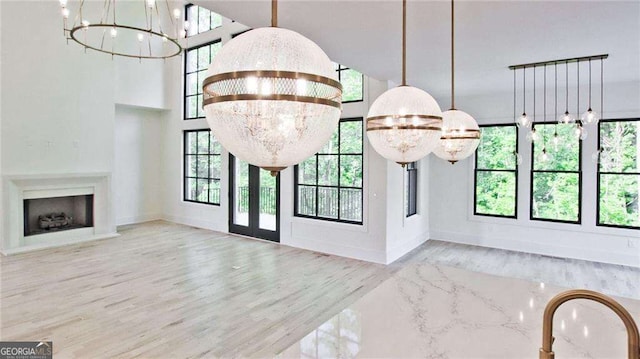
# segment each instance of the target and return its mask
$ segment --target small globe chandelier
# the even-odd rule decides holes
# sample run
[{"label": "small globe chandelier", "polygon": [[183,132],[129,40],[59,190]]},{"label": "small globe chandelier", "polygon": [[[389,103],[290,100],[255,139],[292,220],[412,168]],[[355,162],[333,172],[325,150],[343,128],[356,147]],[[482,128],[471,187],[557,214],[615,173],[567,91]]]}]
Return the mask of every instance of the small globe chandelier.
[{"label": "small globe chandelier", "polygon": [[374,101],[368,112],[366,126],[367,136],[374,149],[383,157],[396,162],[404,167],[408,163],[416,161],[427,155],[437,146],[442,130],[442,111],[433,97],[424,91],[406,84],[406,0],[402,1],[402,84],[385,92]]},{"label": "small globe chandelier", "polygon": [[235,37],[222,47],[210,65],[203,83],[204,107],[207,120],[213,134],[226,149],[240,159],[269,171],[275,176],[280,170],[300,162],[317,152],[331,137],[337,127],[341,113],[342,85],[338,81],[331,61],[319,46],[303,36],[293,31],[277,27],[277,0],[272,0],[272,15],[271,26],[252,30]]},{"label": "small globe chandelier", "polygon": [[454,42],[454,0],[451,3],[451,109],[442,113],[443,120],[442,133],[437,146],[433,150],[434,154],[440,158],[448,161],[453,164],[460,160],[467,158],[476,150],[479,144],[481,135],[479,127],[477,123],[473,117],[465,112],[455,109],[455,98],[454,51],[455,47]]},{"label": "small globe chandelier", "polygon": [[186,32],[181,20],[181,14],[180,9],[175,9],[171,13],[168,0],[161,4],[155,0],[148,0],[140,1],[140,16],[144,16],[142,23],[146,24],[145,28],[118,22],[121,11],[116,5],[117,0],[105,0],[101,12],[91,14],[85,7],[86,1],[80,1],[76,14],[72,18],[67,0],[59,0],[63,19],[63,33],[67,40],[72,40],[83,46],[86,53],[87,49],[116,56],[141,59],[165,59],[181,55],[183,50],[177,39],[185,36]]}]

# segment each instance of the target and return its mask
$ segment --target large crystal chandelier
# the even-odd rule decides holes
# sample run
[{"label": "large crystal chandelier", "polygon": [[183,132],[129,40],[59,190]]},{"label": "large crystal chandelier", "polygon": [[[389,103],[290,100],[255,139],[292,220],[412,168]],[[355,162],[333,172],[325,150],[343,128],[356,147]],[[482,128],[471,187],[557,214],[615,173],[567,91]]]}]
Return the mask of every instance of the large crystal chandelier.
[{"label": "large crystal chandelier", "polygon": [[[130,18],[132,9],[129,2],[110,0],[105,0],[100,11],[94,11],[93,7],[88,9],[88,1],[80,1],[73,17],[67,0],[59,0],[63,19],[63,33],[68,40],[73,40],[87,49],[112,55],[140,59],[164,59],[180,55],[183,50],[177,39],[185,36],[186,32],[182,23],[180,9],[170,9],[168,0],[163,1],[147,0],[134,2],[139,4],[138,12],[142,18],[137,22],[146,26],[142,27],[122,20],[123,14]],[[117,6],[122,3],[127,3],[126,11]]]},{"label": "large crystal chandelier", "polygon": [[453,164],[460,160],[468,157],[475,151],[479,144],[480,140],[480,131],[477,123],[473,117],[465,112],[455,109],[455,93],[454,60],[454,0],[451,1],[451,109],[442,113],[443,119],[442,135],[438,144],[433,151],[438,157],[448,161]]},{"label": "large crystal chandelier", "polygon": [[207,120],[214,135],[226,149],[240,159],[269,171],[274,175],[280,170],[300,162],[317,152],[331,137],[337,127],[341,112],[342,85],[336,80],[335,70],[329,58],[315,43],[295,32],[277,27],[277,1],[272,0],[272,27],[259,28],[242,34],[228,42],[218,53],[209,67],[206,78],[203,83],[204,105]]},{"label": "large crystal chandelier", "polygon": [[403,0],[402,13],[402,85],[387,91],[377,98],[371,106],[368,114],[366,128],[369,141],[375,150],[384,157],[402,165],[419,160],[430,153],[438,143],[442,128],[442,114],[439,106],[432,96],[424,91],[406,84],[406,0]]}]

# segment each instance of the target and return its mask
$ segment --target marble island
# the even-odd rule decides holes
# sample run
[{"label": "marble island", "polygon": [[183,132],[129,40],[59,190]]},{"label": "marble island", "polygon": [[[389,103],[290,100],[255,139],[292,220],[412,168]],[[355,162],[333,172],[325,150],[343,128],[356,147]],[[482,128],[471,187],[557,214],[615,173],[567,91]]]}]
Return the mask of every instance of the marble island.
[{"label": "marble island", "polygon": [[[291,346],[280,354],[279,358],[452,358],[537,358],[542,336],[542,322],[544,307],[553,296],[569,288],[564,288],[517,279],[494,276],[439,265],[425,264],[412,264],[402,269],[392,277]],[[565,303],[557,310],[554,321],[554,335],[556,339],[553,348],[557,358],[627,358],[627,334],[621,320],[609,308],[597,303],[581,299]],[[640,323],[640,301],[626,298],[614,298],[631,313],[636,323]]]}]

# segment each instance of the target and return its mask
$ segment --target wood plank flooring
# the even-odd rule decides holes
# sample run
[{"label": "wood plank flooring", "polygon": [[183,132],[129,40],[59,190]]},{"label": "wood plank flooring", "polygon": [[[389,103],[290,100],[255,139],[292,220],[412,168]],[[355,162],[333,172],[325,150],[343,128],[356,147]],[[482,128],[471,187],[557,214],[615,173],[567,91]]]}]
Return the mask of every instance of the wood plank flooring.
[{"label": "wood plank flooring", "polygon": [[[53,340],[55,358],[121,358],[246,357],[270,357],[285,349],[412,261],[426,261],[495,274],[548,282],[569,287],[584,286],[593,289],[606,289],[610,294],[637,297],[640,270],[580,261],[574,261],[433,241],[428,242],[391,266],[385,266],[332,256],[170,223],[160,221],[121,228],[119,238],[0,258],[0,340]],[[559,278],[557,283],[547,278]]]}]

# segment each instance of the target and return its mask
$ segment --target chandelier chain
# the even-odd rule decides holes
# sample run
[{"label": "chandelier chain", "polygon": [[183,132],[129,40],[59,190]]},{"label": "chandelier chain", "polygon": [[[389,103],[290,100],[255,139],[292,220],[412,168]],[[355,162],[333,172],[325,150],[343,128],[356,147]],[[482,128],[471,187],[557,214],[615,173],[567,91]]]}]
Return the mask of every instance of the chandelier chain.
[{"label": "chandelier chain", "polygon": [[277,4],[277,0],[272,0],[271,5],[271,10],[272,14],[271,19],[271,27],[278,27],[278,21]]},{"label": "chandelier chain", "polygon": [[451,3],[451,109],[455,109],[455,82],[454,59],[455,49],[454,40],[454,31],[455,27],[454,23],[455,19],[454,14],[454,0],[452,0]]},{"label": "chandelier chain", "polygon": [[403,0],[402,5],[402,86],[406,86],[406,0]]}]

